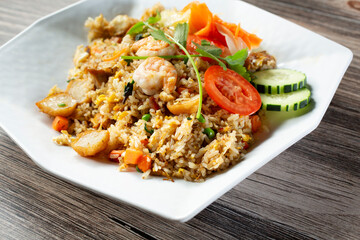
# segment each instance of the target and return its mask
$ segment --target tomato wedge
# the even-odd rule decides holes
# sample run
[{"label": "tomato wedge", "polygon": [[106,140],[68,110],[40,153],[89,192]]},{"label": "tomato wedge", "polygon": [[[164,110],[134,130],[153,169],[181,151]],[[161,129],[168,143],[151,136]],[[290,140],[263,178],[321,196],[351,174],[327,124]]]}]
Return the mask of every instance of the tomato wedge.
[{"label": "tomato wedge", "polygon": [[261,105],[261,98],[259,94],[255,88],[245,79],[240,75],[234,71],[229,69],[225,70],[219,65],[214,65],[207,69],[205,73],[204,79],[205,83],[205,88],[209,96],[222,108],[232,113],[243,115],[249,115],[254,113],[260,109]]}]

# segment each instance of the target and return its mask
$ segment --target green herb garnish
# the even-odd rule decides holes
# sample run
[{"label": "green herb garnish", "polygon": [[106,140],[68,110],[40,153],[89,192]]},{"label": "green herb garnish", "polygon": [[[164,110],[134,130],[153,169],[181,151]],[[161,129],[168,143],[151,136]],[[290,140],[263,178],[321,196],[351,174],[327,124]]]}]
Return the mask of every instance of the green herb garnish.
[{"label": "green herb garnish", "polygon": [[123,57],[124,60],[127,64],[127,66],[130,66],[130,63],[134,60],[132,59],[124,59]]},{"label": "green herb garnish", "polygon": [[66,107],[66,104],[64,103],[58,103],[57,105],[60,107]]},{"label": "green herb garnish", "polygon": [[197,47],[196,51],[205,57],[208,57],[218,62],[221,67],[225,70],[227,69],[225,64],[219,59],[222,52],[222,50],[212,45],[208,46],[202,46],[194,42],[192,43]]},{"label": "green herb garnish", "polygon": [[247,49],[244,49],[240,50],[233,55],[232,56],[228,56],[222,60],[225,60],[228,64],[230,68],[242,76],[249,81],[251,80],[250,74],[249,73],[245,67],[243,66],[247,57],[248,57],[248,53]]},{"label": "green herb garnish", "polygon": [[186,47],[187,42],[187,38],[189,31],[189,25],[186,23],[180,23],[176,25],[175,30],[174,37],[175,41],[179,42],[182,46]]},{"label": "green herb garnish", "polygon": [[207,135],[209,139],[213,139],[215,136],[216,135],[214,130],[210,128],[205,128],[203,132],[203,133]]},{"label": "green herb garnish", "polygon": [[151,130],[147,129],[147,126],[145,122],[144,126],[144,130],[149,133],[152,134],[154,133],[154,131],[152,128]]},{"label": "green herb garnish", "polygon": [[202,41],[201,39],[201,46],[209,46],[212,44],[208,41],[203,39]]},{"label": "green herb garnish", "polygon": [[192,120],[192,118],[191,117],[187,117],[187,120]]},{"label": "green herb garnish", "polygon": [[145,25],[150,27],[153,31],[150,32],[151,36],[156,40],[161,40],[169,44],[172,44],[173,42],[169,40],[163,31],[159,29],[154,28],[149,25],[146,24],[148,23],[145,23]]},{"label": "green herb garnish", "polygon": [[67,80],[67,84],[68,83],[73,80],[75,80],[75,78],[70,78],[72,79]]},{"label": "green herb garnish", "polygon": [[133,81],[127,83],[124,89],[124,98],[123,103],[125,103],[127,99],[130,95],[132,95],[133,88],[134,82],[134,80],[131,80]]},{"label": "green herb garnish", "polygon": [[207,122],[206,121],[202,114],[200,114],[199,118],[197,118],[199,122],[203,123]]},{"label": "green herb garnish", "polygon": [[[142,33],[145,31],[145,22],[139,22],[138,22],[130,28],[130,29],[127,33],[127,34],[132,35],[134,35]],[[158,11],[157,14],[155,17],[150,17],[146,22],[146,23],[150,24],[154,24],[160,21],[161,17]]]},{"label": "green herb garnish", "polygon": [[154,24],[160,21],[161,20],[161,16],[159,12],[160,11],[157,11],[157,15],[154,17],[149,17],[146,22],[150,24]]},{"label": "green herb garnish", "polygon": [[145,30],[144,27],[145,26],[144,22],[139,22],[137,23],[131,27],[131,28],[127,33],[127,34],[132,35],[138,34],[143,32]]},{"label": "green herb garnish", "polygon": [[143,38],[143,34],[141,33],[137,34],[135,37],[135,41],[141,40]]},{"label": "green herb garnish", "polygon": [[221,57],[222,51],[221,49],[213,45],[208,41],[204,40],[201,40],[201,45],[198,44],[194,42],[192,43],[197,47],[196,51],[200,53],[203,56],[208,57],[218,62],[221,67],[225,70],[227,69],[227,68],[223,61],[224,61],[228,64],[229,68],[233,70],[242,76],[247,80],[250,81],[251,79],[250,73],[247,70],[243,65],[248,55],[248,53],[247,49],[244,49],[240,50],[233,55],[223,58]]}]

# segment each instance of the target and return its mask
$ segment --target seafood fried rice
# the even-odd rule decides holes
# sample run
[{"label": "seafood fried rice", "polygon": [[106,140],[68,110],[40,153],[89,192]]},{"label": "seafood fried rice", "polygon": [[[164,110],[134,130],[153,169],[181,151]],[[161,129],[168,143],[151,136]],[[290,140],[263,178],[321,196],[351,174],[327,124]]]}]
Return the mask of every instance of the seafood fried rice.
[{"label": "seafood fried rice", "polygon": [[[153,175],[163,176],[167,179],[180,178],[190,181],[203,181],[212,173],[224,170],[240,161],[254,140],[253,133],[259,129],[261,124],[258,112],[261,104],[247,84],[252,85],[240,75],[225,58],[234,56],[237,51],[245,49],[247,60],[240,64],[248,75],[260,69],[274,68],[276,64],[274,58],[266,52],[258,52],[254,55],[250,50],[256,48],[261,42],[252,33],[244,41],[238,32],[243,30],[236,25],[224,22],[215,15],[211,15],[216,29],[212,30],[219,35],[218,39],[211,38],[211,33],[202,34],[208,30],[206,26],[196,27],[196,8],[208,8],[199,2],[191,3],[180,11],[174,9],[166,10],[160,3],[147,10],[141,18],[137,19],[124,15],[119,15],[110,21],[106,20],[103,15],[88,19],[84,24],[88,29],[88,44],[78,46],[73,59],[74,66],[69,72],[67,89],[63,90],[54,85],[46,98],[36,103],[40,110],[54,118],[53,128],[62,133],[52,140],[57,144],[70,146],[80,155],[86,157],[92,156],[105,157],[112,161],[118,162],[121,171],[129,171],[138,170],[143,178]],[[235,82],[241,82],[243,96],[238,97],[235,85],[226,85],[223,80],[214,84],[223,95],[234,102],[235,108],[221,100],[211,91],[209,69],[215,73],[223,71],[231,72]],[[227,31],[234,34],[237,43],[233,47],[222,34]],[[226,68],[219,66],[219,62],[200,51],[196,51],[196,46],[208,53],[213,53]],[[176,37],[179,30],[178,24],[185,29],[185,37]],[[209,51],[211,47],[222,50],[220,54]],[[258,62],[265,55],[268,61]],[[182,42],[182,46],[188,51],[173,42]],[[172,38],[162,39],[162,34]]]}]

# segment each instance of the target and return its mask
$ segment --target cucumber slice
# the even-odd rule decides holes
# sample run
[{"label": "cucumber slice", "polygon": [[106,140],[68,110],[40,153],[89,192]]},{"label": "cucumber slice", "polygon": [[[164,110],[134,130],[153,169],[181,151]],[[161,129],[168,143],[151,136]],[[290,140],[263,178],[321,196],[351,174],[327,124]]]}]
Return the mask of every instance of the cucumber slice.
[{"label": "cucumber slice", "polygon": [[308,105],[310,101],[310,97],[311,93],[309,89],[305,88],[289,93],[277,94],[260,94],[262,101],[262,109],[270,111],[295,111],[299,109],[303,108]]},{"label": "cucumber slice", "polygon": [[306,81],[306,74],[294,70],[286,69],[268,69],[270,70],[265,70],[257,72],[252,75],[256,77],[253,81],[253,86],[257,89],[259,93],[274,94],[279,94],[293,92],[305,87]]}]

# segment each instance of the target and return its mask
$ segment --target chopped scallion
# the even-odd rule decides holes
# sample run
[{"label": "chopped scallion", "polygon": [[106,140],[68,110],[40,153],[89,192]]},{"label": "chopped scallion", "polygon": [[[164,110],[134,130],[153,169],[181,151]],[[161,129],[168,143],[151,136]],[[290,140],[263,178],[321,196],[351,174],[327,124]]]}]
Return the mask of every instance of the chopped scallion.
[{"label": "chopped scallion", "polygon": [[197,118],[199,122],[204,123],[205,123],[205,119],[201,113],[200,116]]},{"label": "chopped scallion", "polygon": [[209,139],[213,139],[215,136],[216,135],[214,130],[210,128],[205,128],[203,133],[207,135]]},{"label": "chopped scallion", "polygon": [[154,131],[152,128],[151,130],[147,129],[147,126],[145,122],[144,126],[144,130],[149,133],[152,134],[154,133]]}]

